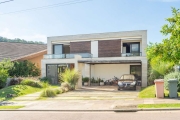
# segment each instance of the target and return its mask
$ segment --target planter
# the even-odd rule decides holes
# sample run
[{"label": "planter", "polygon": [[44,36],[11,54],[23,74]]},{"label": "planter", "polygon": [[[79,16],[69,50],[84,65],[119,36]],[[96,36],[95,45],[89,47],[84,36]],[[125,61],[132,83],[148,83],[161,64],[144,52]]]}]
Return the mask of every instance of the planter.
[{"label": "planter", "polygon": [[100,82],[100,86],[104,86],[104,82]]},{"label": "planter", "polygon": [[84,86],[88,86],[88,82],[84,82]]},{"label": "planter", "polygon": [[99,83],[91,83],[91,86],[99,86]]}]

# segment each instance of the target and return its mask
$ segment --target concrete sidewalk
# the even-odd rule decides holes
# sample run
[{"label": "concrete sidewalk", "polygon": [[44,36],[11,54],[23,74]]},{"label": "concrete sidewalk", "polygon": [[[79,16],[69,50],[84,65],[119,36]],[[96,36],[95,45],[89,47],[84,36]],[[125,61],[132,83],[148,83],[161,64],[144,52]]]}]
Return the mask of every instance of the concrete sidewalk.
[{"label": "concrete sidewalk", "polygon": [[106,110],[125,109],[123,110],[137,109],[137,105],[140,104],[151,104],[172,103],[180,103],[180,99],[179,98],[175,99],[158,99],[154,98],[146,99],[142,99],[138,98],[138,91],[118,91],[112,87],[113,88],[105,88],[101,89],[94,87],[95,88],[91,87],[90,89],[84,88],[80,89],[73,91],[72,91],[58,95],[58,96],[53,98],[49,98],[45,100],[37,100],[38,97],[39,99],[40,92],[20,97],[16,98],[12,103],[14,105],[23,105],[26,107],[19,109],[22,110],[72,110]]}]

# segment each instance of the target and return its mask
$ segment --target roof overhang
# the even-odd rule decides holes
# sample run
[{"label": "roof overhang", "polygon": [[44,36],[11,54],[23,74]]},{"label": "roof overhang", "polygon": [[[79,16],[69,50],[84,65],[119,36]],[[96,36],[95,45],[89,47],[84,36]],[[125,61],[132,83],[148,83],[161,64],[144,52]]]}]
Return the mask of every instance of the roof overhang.
[{"label": "roof overhang", "polygon": [[41,55],[47,54],[47,50],[48,49],[44,50],[34,53],[23,56],[16,58],[10,61],[24,60],[28,60]]},{"label": "roof overhang", "polygon": [[78,60],[78,63],[94,64],[140,64],[141,66],[141,60]]}]

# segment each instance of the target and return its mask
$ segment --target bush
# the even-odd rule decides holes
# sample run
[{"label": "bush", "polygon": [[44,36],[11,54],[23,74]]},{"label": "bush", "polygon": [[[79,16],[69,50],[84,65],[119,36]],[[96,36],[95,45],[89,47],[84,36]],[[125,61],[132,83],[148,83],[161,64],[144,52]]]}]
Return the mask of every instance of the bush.
[{"label": "bush", "polygon": [[65,92],[65,88],[64,87],[60,87],[60,92],[61,90],[63,94]]},{"label": "bush", "polygon": [[82,79],[83,82],[88,82],[89,81],[89,77],[85,77],[83,78]]},{"label": "bush", "polygon": [[27,79],[25,80],[24,80],[20,83],[23,85],[27,85],[33,87],[42,88],[43,87],[42,83],[41,83],[37,81]]},{"label": "bush", "polygon": [[50,86],[48,82],[41,82],[43,88],[48,88]]},{"label": "bush", "polygon": [[73,69],[72,70],[68,69],[66,69],[64,73],[62,73],[60,77],[62,77],[60,79],[64,82],[69,83],[72,88],[75,89],[75,86],[79,78],[79,74],[77,70]]},{"label": "bush", "polygon": [[65,87],[64,89],[66,93],[67,91],[68,93],[69,89]]},{"label": "bush", "polygon": [[173,72],[171,73],[170,73],[164,76],[164,85],[165,89],[169,90],[168,89],[168,80],[171,79],[177,79],[178,81],[178,92],[180,92],[180,73],[178,72]]},{"label": "bush", "polygon": [[71,87],[69,83],[63,82],[61,85],[61,87],[66,88],[69,90],[71,90]]},{"label": "bush", "polygon": [[43,77],[39,79],[41,80],[39,81],[44,82],[51,83],[51,79],[47,77]]},{"label": "bush", "polygon": [[14,62],[14,66],[10,69],[9,68],[9,72],[8,70],[10,76],[17,76],[17,77],[21,76],[25,77],[30,76],[39,76],[40,74],[40,69],[36,67],[37,66],[33,63],[29,61],[25,60],[26,61],[18,61]]},{"label": "bush", "polygon": [[0,70],[0,89],[4,87],[6,83],[7,77],[8,79],[8,74],[7,70],[1,69]]},{"label": "bush", "polygon": [[154,84],[154,80],[157,79],[163,79],[164,78],[163,75],[162,75],[156,71],[151,68],[149,68],[148,71],[148,85],[153,85]]},{"label": "bush", "polygon": [[55,97],[56,95],[56,90],[55,90],[51,88],[48,88],[46,89],[42,92],[40,96],[43,97]]},{"label": "bush", "polygon": [[57,94],[61,94],[63,92],[59,89],[55,89],[55,93]]},{"label": "bush", "polygon": [[23,79],[21,78],[11,78],[9,85],[11,86],[12,85],[16,85],[20,84]]}]

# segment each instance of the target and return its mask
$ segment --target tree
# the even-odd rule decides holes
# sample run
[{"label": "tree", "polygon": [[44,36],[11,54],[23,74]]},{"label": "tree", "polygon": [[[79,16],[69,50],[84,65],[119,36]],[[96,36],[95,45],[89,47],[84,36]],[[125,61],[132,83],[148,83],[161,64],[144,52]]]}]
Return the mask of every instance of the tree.
[{"label": "tree", "polygon": [[0,36],[0,42],[8,42],[19,43],[23,43],[36,44],[45,44],[43,42],[37,41],[33,42],[35,41],[27,41],[23,39],[16,38],[14,39],[10,39],[3,37]]},{"label": "tree", "polygon": [[149,48],[148,46],[147,53],[148,57],[152,59],[153,58],[157,56],[159,56],[161,60],[168,62],[173,62],[175,64],[179,64],[180,58],[180,9],[178,9],[172,8],[172,17],[167,18],[166,20],[168,23],[163,26],[161,32],[164,35],[168,37],[161,42],[163,43],[159,43],[151,44]]},{"label": "tree", "polygon": [[9,70],[9,75],[11,76],[15,76],[19,77],[20,76],[24,77],[33,76],[39,76],[40,75],[40,71],[35,65],[35,64],[29,61],[25,60],[26,61],[21,61],[17,62],[19,61],[14,62],[14,64],[13,68]]},{"label": "tree", "polygon": [[1,61],[0,64],[0,69],[3,69],[8,71],[8,70],[12,69],[13,65],[14,67],[13,61],[12,63],[10,59],[5,59]]},{"label": "tree", "polygon": [[148,60],[150,65],[149,64],[148,77],[148,81],[154,81],[154,79],[161,78],[165,75],[172,71],[174,65],[180,64],[180,24],[180,9],[178,9],[172,8],[172,17],[167,18],[166,20],[168,23],[164,25],[163,26],[161,32],[163,35],[168,36],[160,43],[150,43],[147,48],[146,51]]},{"label": "tree", "polygon": [[12,69],[12,68],[14,64],[9,60],[11,59],[4,59],[4,60],[0,62],[0,88],[3,88],[5,86],[6,80],[9,74],[8,73],[9,70]]}]

